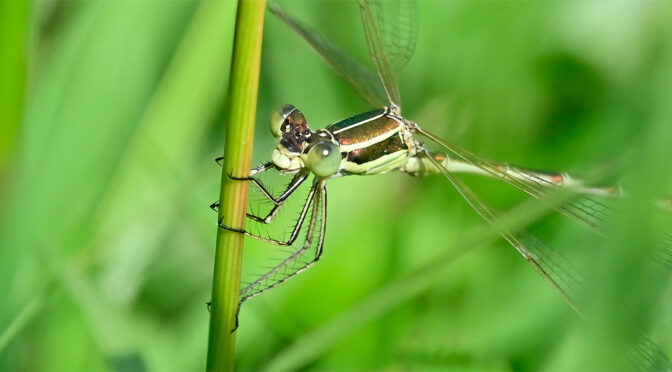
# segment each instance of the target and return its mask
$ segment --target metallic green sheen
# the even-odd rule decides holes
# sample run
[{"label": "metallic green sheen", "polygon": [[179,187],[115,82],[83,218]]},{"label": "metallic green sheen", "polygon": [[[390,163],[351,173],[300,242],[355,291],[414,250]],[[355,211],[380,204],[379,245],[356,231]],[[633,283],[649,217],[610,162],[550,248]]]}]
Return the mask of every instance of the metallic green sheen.
[{"label": "metallic green sheen", "polygon": [[383,115],[386,111],[386,109],[377,109],[348,118],[330,125],[325,129],[333,133],[353,125],[359,122],[366,121],[379,116]]},{"label": "metallic green sheen", "polygon": [[384,140],[364,148],[351,151],[347,154],[347,161],[360,165],[376,160],[382,156],[402,150],[407,150],[407,147],[399,134],[396,134]]}]

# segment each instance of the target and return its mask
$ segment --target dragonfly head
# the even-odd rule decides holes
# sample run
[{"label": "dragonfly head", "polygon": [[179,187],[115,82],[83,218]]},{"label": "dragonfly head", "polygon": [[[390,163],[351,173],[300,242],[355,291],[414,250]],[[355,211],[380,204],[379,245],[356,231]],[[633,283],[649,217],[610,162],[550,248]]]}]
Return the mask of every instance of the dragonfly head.
[{"label": "dragonfly head", "polygon": [[303,168],[309,168],[316,176],[325,178],[333,175],[339,170],[342,157],[338,145],[329,132],[322,130],[315,132],[310,130],[303,114],[292,105],[282,105],[272,113],[269,124],[270,131],[279,141],[278,146],[273,152],[272,158],[275,165],[287,171],[297,171]]}]

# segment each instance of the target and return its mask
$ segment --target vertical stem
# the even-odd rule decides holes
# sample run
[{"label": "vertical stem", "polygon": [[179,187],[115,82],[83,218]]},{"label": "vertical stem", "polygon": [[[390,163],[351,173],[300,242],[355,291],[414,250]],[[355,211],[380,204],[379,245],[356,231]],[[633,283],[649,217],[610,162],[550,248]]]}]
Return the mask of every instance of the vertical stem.
[{"label": "vertical stem", "polygon": [[10,162],[11,155],[14,149],[23,110],[26,70],[26,51],[30,2],[26,0],[18,1],[0,1],[0,183],[2,179],[3,168],[7,166]]},{"label": "vertical stem", "polygon": [[[250,169],[257,98],[265,5],[265,0],[239,0],[229,94],[229,103],[221,183],[219,218],[226,226],[244,229],[248,194],[248,182],[231,182],[228,175],[247,176]],[[235,332],[230,332],[234,329],[240,290],[240,275],[243,247],[243,235],[219,228],[217,234],[216,252],[213,279],[213,286],[207,364],[207,371],[232,371],[234,366],[235,344]]]}]

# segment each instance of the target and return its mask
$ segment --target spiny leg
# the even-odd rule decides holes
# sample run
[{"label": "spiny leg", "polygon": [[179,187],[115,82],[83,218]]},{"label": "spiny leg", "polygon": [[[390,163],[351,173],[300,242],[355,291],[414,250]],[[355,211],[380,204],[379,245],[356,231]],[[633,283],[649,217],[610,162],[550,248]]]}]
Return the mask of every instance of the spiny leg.
[{"label": "spiny leg", "polygon": [[[273,200],[273,198],[265,187],[259,182],[252,177],[257,174],[262,173],[275,167],[274,163],[268,162],[256,167],[251,169],[248,177],[235,177],[231,174],[227,174],[228,177],[233,180],[249,180],[253,182],[269,199]],[[218,212],[219,204],[218,202],[215,202],[210,205],[210,208],[217,212]],[[214,160],[221,166],[221,161],[224,157],[219,157]]]},{"label": "spiny leg", "polygon": [[316,188],[314,185],[309,193],[307,200],[302,209],[298,219],[287,241],[283,241],[265,237],[251,233],[244,229],[238,229],[224,225],[220,219],[218,227],[231,231],[243,234],[245,235],[262,241],[281,246],[291,246],[296,239],[305,219],[316,192]]},{"label": "spiny leg", "polygon": [[275,167],[274,163],[268,162],[250,170],[249,176],[245,177],[236,177],[228,173],[228,177],[233,180],[240,181],[251,181],[255,186],[259,188],[266,197],[271,201],[276,202],[275,198],[271,194],[265,186],[258,180],[253,176],[264,172]]},{"label": "spiny leg", "polygon": [[[274,197],[262,182],[253,177],[255,175],[264,172],[275,167],[274,163],[270,162],[251,169],[249,177],[235,177],[231,175],[228,175],[230,179],[238,181],[251,181],[263,194],[266,198],[274,204],[273,208],[269,212],[264,218],[251,213],[247,213],[247,217],[257,222],[267,224],[271,223],[288,197],[293,194],[307,178],[310,172],[300,172],[295,175],[280,196]],[[219,202],[214,202],[209,207],[215,211],[218,211],[219,206]]]},{"label": "spiny leg", "polygon": [[[269,199],[274,205],[274,206],[264,218],[248,213],[247,217],[259,223],[268,224],[272,222],[285,202],[300,186],[307,178],[309,174],[308,172],[299,172],[294,176],[281,195],[274,199],[266,190],[262,190]],[[254,180],[253,182],[261,189],[263,186],[260,181]]]},{"label": "spiny leg", "polygon": [[[252,181],[262,192],[266,197],[273,201],[276,201],[273,197],[263,184],[259,181],[254,178],[255,175],[259,174],[272,169],[277,168],[273,162],[267,162],[250,170],[249,176],[245,177],[236,177],[231,174],[227,174],[228,177],[233,180],[244,181]],[[224,157],[219,157],[214,160],[221,166],[221,161]],[[218,206],[218,202],[214,202],[216,203],[211,204],[211,208],[216,210]]]},{"label": "spiny leg", "polygon": [[[268,162],[261,165],[251,169],[248,177],[236,177],[231,174],[227,174],[228,177],[233,180],[248,180],[253,182],[269,199],[274,200],[266,188],[259,182],[252,177],[257,174],[262,173],[275,167],[274,163]],[[217,212],[219,207],[219,202],[215,202],[210,205],[210,208]],[[219,157],[214,160],[221,166],[221,161],[224,157]]]},{"label": "spiny leg", "polygon": [[[312,210],[308,229],[305,240],[300,249],[299,249],[268,272],[241,290],[241,296],[237,310],[235,327],[231,332],[235,331],[238,326],[238,314],[243,303],[247,300],[271,289],[306,270],[313,266],[321,257],[323,250],[324,239],[326,228],[326,203],[327,205],[326,184],[322,181],[318,181],[314,185],[310,192],[317,194],[316,198],[309,201]],[[305,262],[300,261],[303,255],[311,248],[315,248],[315,254],[311,259]]]}]

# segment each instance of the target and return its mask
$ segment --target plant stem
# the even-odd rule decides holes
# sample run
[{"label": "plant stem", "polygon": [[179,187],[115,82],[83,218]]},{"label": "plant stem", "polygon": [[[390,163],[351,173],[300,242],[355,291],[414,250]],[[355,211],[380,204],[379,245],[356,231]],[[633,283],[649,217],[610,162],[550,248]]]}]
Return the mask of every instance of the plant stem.
[{"label": "plant stem", "polygon": [[[229,103],[221,182],[219,218],[224,225],[244,229],[248,194],[248,183],[231,181],[228,175],[243,177],[247,176],[250,168],[254,131],[265,6],[265,0],[239,0],[229,94]],[[214,271],[207,365],[207,371],[233,371],[235,350],[235,325],[238,307],[240,287],[240,276],[243,247],[243,235],[218,228]]]},{"label": "plant stem", "polygon": [[9,164],[12,153],[14,149],[22,114],[24,96],[26,72],[26,50],[30,4],[30,1],[0,1],[0,8],[0,182],[3,169]]}]

